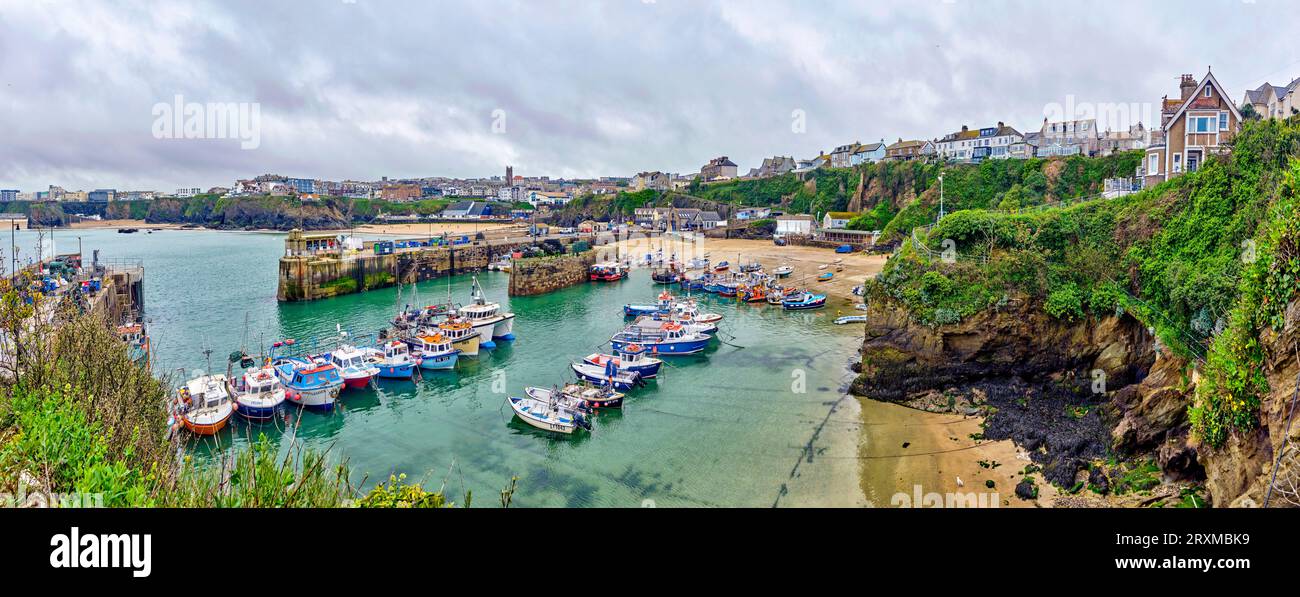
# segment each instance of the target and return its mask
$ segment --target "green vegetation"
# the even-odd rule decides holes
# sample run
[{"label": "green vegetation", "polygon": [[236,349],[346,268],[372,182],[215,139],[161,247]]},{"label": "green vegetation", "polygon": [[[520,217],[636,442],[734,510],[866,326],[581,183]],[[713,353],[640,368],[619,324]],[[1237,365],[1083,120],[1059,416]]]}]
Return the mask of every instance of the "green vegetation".
[{"label": "green vegetation", "polygon": [[325,291],[332,291],[336,294],[348,294],[356,292],[358,287],[357,281],[353,277],[345,276],[320,284],[319,289]]},{"label": "green vegetation", "polygon": [[365,275],[364,286],[367,289],[380,288],[390,286],[394,284],[396,280],[395,276],[390,272],[384,271],[382,272],[369,273]]},{"label": "green vegetation", "polygon": [[[1219,446],[1230,431],[1251,429],[1257,422],[1259,399],[1267,391],[1259,333],[1267,328],[1280,329],[1286,306],[1300,290],[1299,224],[1296,199],[1300,167],[1295,157],[1300,145],[1300,122],[1249,122],[1228,155],[1206,160],[1200,169],[1139,193],[1111,200],[1096,199],[1063,207],[1014,212],[973,209],[952,213],[927,233],[918,231],[919,247],[909,238],[898,256],[890,260],[871,291],[874,298],[901,302],[918,322],[930,325],[950,324],[1018,297],[1039,305],[1049,316],[1068,321],[1127,312],[1155,330],[1161,342],[1184,356],[1206,362],[1191,418],[1198,435]],[[1083,185],[1099,166],[1079,157],[1049,178],[1048,189]],[[977,208],[991,207],[994,195],[986,193]],[[1026,193],[1037,193],[1036,184],[1023,184]],[[906,208],[889,226],[907,216]],[[945,186],[956,178],[946,172]]]}]

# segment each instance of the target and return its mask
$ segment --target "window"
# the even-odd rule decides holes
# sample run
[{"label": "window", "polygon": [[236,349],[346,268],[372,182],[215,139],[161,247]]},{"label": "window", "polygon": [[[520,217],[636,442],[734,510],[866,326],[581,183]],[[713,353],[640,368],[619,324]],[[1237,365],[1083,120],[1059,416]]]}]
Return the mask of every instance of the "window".
[{"label": "window", "polygon": [[1190,118],[1189,131],[1195,133],[1204,133],[1213,132],[1216,130],[1214,121],[1214,117],[1208,116]]},{"label": "window", "polygon": [[1204,97],[1208,98],[1212,97],[1212,87],[1209,85],[1207,85],[1204,90]]},{"label": "window", "polygon": [[1181,160],[1182,156],[1180,153],[1175,153],[1173,157],[1173,172],[1178,173],[1182,171],[1182,164]]},{"label": "window", "polygon": [[1228,112],[1223,111],[1219,113],[1219,117],[1218,130],[1222,131],[1226,131],[1228,128]]},{"label": "window", "polygon": [[1149,165],[1148,168],[1148,174],[1159,174],[1159,158],[1158,154],[1153,153],[1148,156]]}]

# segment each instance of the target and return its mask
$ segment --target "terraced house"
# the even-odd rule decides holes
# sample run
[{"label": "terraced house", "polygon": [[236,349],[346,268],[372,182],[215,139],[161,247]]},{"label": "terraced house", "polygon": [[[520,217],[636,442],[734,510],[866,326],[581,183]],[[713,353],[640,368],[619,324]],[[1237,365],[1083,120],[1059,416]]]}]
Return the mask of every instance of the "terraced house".
[{"label": "terraced house", "polygon": [[897,142],[886,147],[886,155],[885,159],[892,160],[907,160],[919,158],[935,154],[935,144],[927,140],[911,140],[905,141],[899,138]]},{"label": "terraced house", "polygon": [[989,127],[973,130],[963,125],[961,130],[948,134],[935,143],[936,152],[943,159],[960,162],[979,162],[986,158],[1003,159],[1014,157],[1029,157],[1025,155],[1017,155],[1013,147],[1025,147],[1025,137],[1018,131],[1002,122],[998,122],[996,127]]},{"label": "terraced house", "polygon": [[1180,86],[1180,98],[1172,100],[1166,95],[1162,101],[1162,125],[1160,131],[1153,131],[1140,172],[1146,186],[1151,186],[1187,171],[1195,171],[1208,156],[1227,151],[1229,143],[1241,128],[1241,114],[1209,70],[1199,84],[1191,74],[1182,75]]}]

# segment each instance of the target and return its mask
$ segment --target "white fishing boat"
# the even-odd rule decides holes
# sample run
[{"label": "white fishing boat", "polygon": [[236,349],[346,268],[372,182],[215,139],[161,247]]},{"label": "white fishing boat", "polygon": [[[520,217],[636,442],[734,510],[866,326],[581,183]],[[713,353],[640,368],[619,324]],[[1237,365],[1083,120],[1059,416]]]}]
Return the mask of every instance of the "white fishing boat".
[{"label": "white fishing boat", "polygon": [[517,418],[530,425],[543,430],[570,435],[580,428],[590,430],[591,426],[586,416],[574,408],[564,406],[557,401],[544,401],[529,397],[511,397],[506,398]]},{"label": "white fishing boat", "polygon": [[503,311],[500,304],[486,302],[481,288],[475,276],[472,280],[472,303],[461,307],[457,310],[456,315],[470,323],[479,334],[481,347],[490,349],[496,347],[495,340],[499,339],[509,341],[514,339],[513,330],[514,313]]},{"label": "white fishing boat", "polygon": [[840,317],[834,320],[834,324],[841,325],[855,323],[864,323],[868,321],[867,315],[850,315]]},{"label": "white fishing boat", "polygon": [[450,317],[437,325],[436,329],[429,330],[429,334],[440,333],[452,342],[454,348],[460,350],[460,356],[475,357],[480,353],[481,336],[479,330],[474,329],[472,324],[454,317]]},{"label": "white fishing boat", "polygon": [[794,269],[791,265],[783,265],[778,267],[773,270],[773,274],[779,278],[783,278],[788,276],[793,273]]},{"label": "white fishing boat", "polygon": [[340,341],[334,350],[321,356],[316,359],[318,363],[327,362],[337,367],[346,387],[353,389],[367,388],[373,378],[379,374],[379,368],[368,362],[366,352],[346,342],[347,332],[340,332]]},{"label": "white fishing boat", "polygon": [[266,421],[273,418],[277,409],[286,399],[286,391],[275,374],[274,368],[268,366],[248,370],[238,377],[228,378],[228,392],[233,396],[238,414],[247,419],[255,421]]},{"label": "white fishing boat", "polygon": [[186,429],[197,435],[214,435],[225,427],[234,411],[234,405],[227,387],[227,376],[219,374],[198,377],[190,380],[179,391],[174,406],[174,413]]}]

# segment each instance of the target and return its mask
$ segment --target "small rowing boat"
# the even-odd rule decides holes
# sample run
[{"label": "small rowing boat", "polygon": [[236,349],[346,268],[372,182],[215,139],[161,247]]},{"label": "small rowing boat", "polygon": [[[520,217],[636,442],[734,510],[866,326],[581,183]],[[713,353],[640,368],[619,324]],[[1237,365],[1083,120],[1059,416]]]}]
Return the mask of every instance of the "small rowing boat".
[{"label": "small rowing boat", "polygon": [[832,272],[827,272],[820,274],[817,278],[818,281],[828,281],[832,279],[834,275]]},{"label": "small rowing boat", "polygon": [[729,262],[725,261],[721,261],[714,266],[713,271],[719,273],[726,272],[729,268]]},{"label": "small rowing boat", "polygon": [[838,325],[843,325],[853,323],[865,323],[868,319],[866,315],[851,315],[839,317],[833,322]]},{"label": "small rowing boat", "polygon": [[580,428],[590,430],[591,426],[585,415],[576,409],[559,404],[558,400],[550,402],[546,402],[529,397],[508,397],[508,401],[517,418],[536,428],[563,434],[571,434]]},{"label": "small rowing boat", "polygon": [[562,389],[531,387],[526,388],[525,392],[529,397],[549,404],[552,396],[557,396],[557,403],[579,410],[590,410],[598,408],[618,408],[622,406],[625,395],[608,387],[600,387],[582,384],[568,384]]}]

